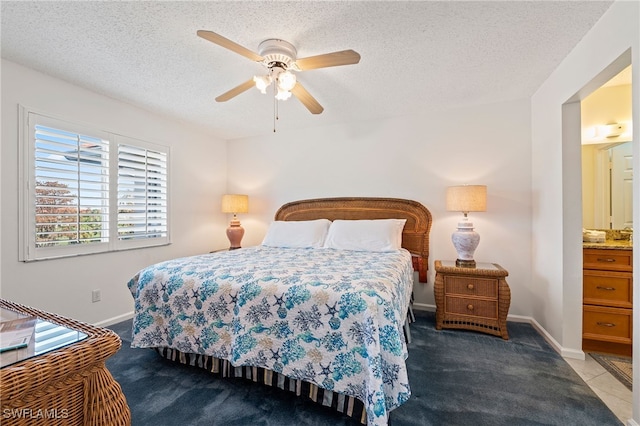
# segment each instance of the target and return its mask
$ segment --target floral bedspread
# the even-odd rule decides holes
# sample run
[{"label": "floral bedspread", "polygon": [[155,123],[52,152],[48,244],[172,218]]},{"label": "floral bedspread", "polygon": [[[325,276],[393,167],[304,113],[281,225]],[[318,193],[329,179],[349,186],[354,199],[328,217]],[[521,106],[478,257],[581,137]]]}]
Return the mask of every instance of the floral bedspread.
[{"label": "floral bedspread", "polygon": [[383,253],[346,251],[327,249],[297,249],[259,246],[165,261],[145,268],[129,281],[128,286],[135,299],[132,347],[166,347],[185,352],[209,355],[228,360],[235,366],[248,365],[270,369],[293,378],[305,380],[326,389],[353,396],[365,403],[369,425],[387,425],[389,411],[409,400],[410,390],[405,362],[408,355],[402,328],[406,317],[413,281],[412,257],[405,249]]}]

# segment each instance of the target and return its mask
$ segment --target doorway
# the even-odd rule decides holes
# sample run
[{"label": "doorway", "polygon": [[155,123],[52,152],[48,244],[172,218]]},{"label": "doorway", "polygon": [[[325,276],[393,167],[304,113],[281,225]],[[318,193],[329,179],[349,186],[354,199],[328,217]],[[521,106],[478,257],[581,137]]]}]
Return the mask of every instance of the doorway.
[{"label": "doorway", "polygon": [[[588,358],[588,352],[596,352],[631,356],[633,292],[631,241],[633,224],[633,178],[632,106],[631,67],[629,57],[627,64],[615,63],[601,74],[620,71],[592,92],[577,95],[581,120],[583,238],[583,253],[584,251],[582,290],[582,348]],[[593,231],[584,233],[585,228]],[[601,75],[593,80],[601,80]],[[605,239],[601,243],[599,237]]]}]

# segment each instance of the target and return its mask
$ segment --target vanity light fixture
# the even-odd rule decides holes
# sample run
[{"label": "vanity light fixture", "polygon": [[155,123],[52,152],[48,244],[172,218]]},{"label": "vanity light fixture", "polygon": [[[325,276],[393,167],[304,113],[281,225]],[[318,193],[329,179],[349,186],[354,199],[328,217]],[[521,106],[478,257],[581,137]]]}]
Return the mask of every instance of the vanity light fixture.
[{"label": "vanity light fixture", "polygon": [[606,142],[612,139],[619,138],[630,139],[632,134],[631,123],[626,123],[613,123],[593,126],[586,129],[583,134],[584,139],[583,143],[595,143]]},{"label": "vanity light fixture", "polygon": [[613,123],[615,124],[610,124],[599,126],[597,126],[598,134],[602,137],[609,138],[618,137],[624,133],[626,129],[626,125],[623,123]]}]

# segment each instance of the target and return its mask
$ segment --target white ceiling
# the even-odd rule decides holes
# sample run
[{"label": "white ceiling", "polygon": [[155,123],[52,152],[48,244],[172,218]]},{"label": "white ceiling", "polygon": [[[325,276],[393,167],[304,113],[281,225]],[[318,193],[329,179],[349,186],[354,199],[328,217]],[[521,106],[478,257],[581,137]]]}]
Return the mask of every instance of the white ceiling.
[{"label": "white ceiling", "polygon": [[313,115],[295,98],[279,104],[278,131],[376,119],[424,111],[497,102],[530,96],[610,6],[612,1],[453,1],[373,2],[369,1],[225,2],[19,1],[1,1],[2,57],[108,96],[206,128],[224,140],[273,132],[273,98],[252,89],[225,103],[215,103],[214,98],[264,70],[262,66],[195,35],[198,29],[212,30],[256,52],[260,42],[268,38],[286,39],[297,47],[299,58],[348,49],[361,53],[360,64],[305,71],[297,75],[300,82],[326,108],[321,115]]}]

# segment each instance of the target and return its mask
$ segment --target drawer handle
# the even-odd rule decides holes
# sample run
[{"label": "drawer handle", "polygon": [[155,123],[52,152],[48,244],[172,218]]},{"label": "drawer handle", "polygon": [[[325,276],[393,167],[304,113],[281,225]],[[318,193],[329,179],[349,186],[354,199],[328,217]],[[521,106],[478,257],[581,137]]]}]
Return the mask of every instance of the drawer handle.
[{"label": "drawer handle", "polygon": [[615,291],[615,288],[613,287],[609,287],[597,286],[596,288],[600,290],[613,291]]},{"label": "drawer handle", "polygon": [[473,311],[474,307],[472,304],[468,304],[467,307],[468,310]]},{"label": "drawer handle", "polygon": [[601,322],[597,322],[598,327],[599,326],[606,327],[615,327],[615,324],[613,323]]},{"label": "drawer handle", "polygon": [[607,262],[611,263],[612,262],[616,262],[616,259],[614,258],[598,258],[597,261],[600,262]]},{"label": "drawer handle", "polygon": [[474,288],[474,284],[468,284],[467,287],[469,290],[473,290]]}]

